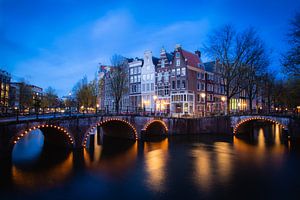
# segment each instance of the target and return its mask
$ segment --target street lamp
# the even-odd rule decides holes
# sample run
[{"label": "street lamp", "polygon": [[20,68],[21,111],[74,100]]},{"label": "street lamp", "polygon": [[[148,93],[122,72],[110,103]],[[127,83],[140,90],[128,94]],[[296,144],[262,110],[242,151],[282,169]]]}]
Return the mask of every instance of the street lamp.
[{"label": "street lamp", "polygon": [[97,111],[99,107],[99,104],[96,104],[96,113],[97,115]]},{"label": "street lamp", "polygon": [[206,95],[203,91],[201,94],[200,92],[200,96],[204,99],[204,114],[202,115],[206,116],[206,103],[205,99]]},{"label": "street lamp", "polygon": [[223,110],[224,110],[224,114],[226,112],[225,105],[226,98],[227,97],[223,96],[221,98]]}]

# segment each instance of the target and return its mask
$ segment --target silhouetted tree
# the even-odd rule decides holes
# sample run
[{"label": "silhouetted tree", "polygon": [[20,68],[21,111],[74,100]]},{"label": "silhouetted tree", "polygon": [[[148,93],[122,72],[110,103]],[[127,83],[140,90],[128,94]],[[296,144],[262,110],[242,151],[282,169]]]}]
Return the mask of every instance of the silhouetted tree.
[{"label": "silhouetted tree", "polygon": [[288,34],[289,40],[288,40],[290,47],[288,51],[283,55],[282,63],[284,67],[283,70],[285,73],[293,76],[300,77],[300,13],[297,13],[294,18],[291,22],[291,28]]},{"label": "silhouetted tree", "polygon": [[112,56],[111,61],[112,66],[110,70],[108,78],[108,82],[111,88],[111,94],[113,97],[115,101],[115,109],[118,114],[119,112],[120,102],[125,93],[128,91],[128,64],[125,58],[119,55],[116,55]]},{"label": "silhouetted tree", "polygon": [[259,68],[265,67],[268,63],[264,44],[254,29],[250,28],[241,32],[237,32],[231,25],[226,25],[223,27],[216,30],[209,36],[208,41],[204,48],[208,55],[214,59],[219,61],[219,70],[221,74],[222,81],[225,85],[224,89],[227,97],[227,113],[230,114],[230,100],[235,96],[239,94],[244,90],[247,89],[248,95],[252,100],[255,92],[255,80],[256,75],[251,74]]}]

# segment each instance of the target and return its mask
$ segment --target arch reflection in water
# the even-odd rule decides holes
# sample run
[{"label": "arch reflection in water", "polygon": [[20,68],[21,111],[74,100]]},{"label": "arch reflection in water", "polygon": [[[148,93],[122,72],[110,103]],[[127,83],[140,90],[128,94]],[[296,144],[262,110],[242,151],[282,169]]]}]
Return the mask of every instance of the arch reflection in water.
[{"label": "arch reflection in water", "polygon": [[94,174],[103,175],[109,178],[116,179],[126,175],[128,171],[132,170],[135,163],[137,156],[137,151],[138,153],[137,146],[138,146],[137,142],[130,140],[114,138],[108,136],[104,136],[104,141],[102,145],[98,145],[96,140],[93,148],[84,149],[84,158],[85,164]]},{"label": "arch reflection in water", "polygon": [[267,160],[269,160],[275,164],[274,167],[280,167],[280,165],[283,161],[283,156],[282,156],[285,152],[289,150],[288,141],[282,135],[282,130],[279,124],[273,125],[269,125],[253,124],[242,134],[234,136],[234,147],[236,151],[238,156],[240,157],[242,161],[246,162],[250,162],[253,164],[262,165]]},{"label": "arch reflection in water", "polygon": [[162,141],[154,142],[144,142],[145,169],[147,174],[146,183],[146,184],[152,191],[157,192],[161,192],[165,190],[166,172],[167,168],[166,164],[168,161],[168,139],[163,139]]},{"label": "arch reflection in water", "polygon": [[13,163],[18,164],[24,164],[24,163],[28,164],[36,161],[36,159],[41,153],[43,148],[44,142],[44,137],[42,133],[39,129],[32,131],[22,138],[19,142],[15,144],[13,149],[12,156]]},{"label": "arch reflection in water", "polygon": [[35,188],[48,187],[53,186],[65,180],[71,172],[73,164],[73,155],[68,150],[59,148],[55,148],[45,145],[44,144],[44,138],[42,132],[39,130],[35,130],[30,132],[25,136],[14,146],[12,158],[13,158],[12,175],[12,179],[15,185],[25,189],[30,188],[34,189]]}]

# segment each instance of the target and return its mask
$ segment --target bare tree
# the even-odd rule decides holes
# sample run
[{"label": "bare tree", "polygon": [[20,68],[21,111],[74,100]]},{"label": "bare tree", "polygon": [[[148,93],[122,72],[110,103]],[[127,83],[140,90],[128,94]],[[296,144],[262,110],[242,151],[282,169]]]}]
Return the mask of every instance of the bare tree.
[{"label": "bare tree", "polygon": [[119,113],[120,105],[120,103],[124,95],[128,90],[128,64],[125,58],[119,55],[113,55],[111,59],[112,68],[111,69],[109,73],[110,73],[108,77],[108,82],[111,88],[111,95],[113,96],[115,104],[115,109],[117,113]]},{"label": "bare tree", "polygon": [[25,79],[21,79],[19,85],[19,109],[24,111],[25,108],[29,108],[29,107],[33,106],[33,93],[32,89],[29,84]]},{"label": "bare tree", "polygon": [[74,94],[77,102],[78,110],[82,107],[84,108],[82,109],[86,109],[90,107],[94,108],[96,104],[96,100],[97,94],[95,94],[93,86],[93,82],[90,83],[89,84],[86,76],[85,76],[74,86],[73,91]]},{"label": "bare tree", "polygon": [[288,41],[290,45],[290,49],[287,51],[285,55],[283,55],[282,63],[284,67],[283,69],[285,73],[295,76],[299,78],[300,76],[300,13],[297,13],[294,18],[291,22],[291,27],[290,31],[288,35],[289,39]]},{"label": "bare tree", "polygon": [[50,87],[48,87],[45,91],[42,101],[42,107],[53,107],[58,106],[58,96],[54,88]]},{"label": "bare tree", "polygon": [[[259,66],[266,64],[264,58],[265,54],[265,50],[264,45],[257,35],[257,33],[251,28],[241,32],[237,32],[231,25],[226,25],[221,28],[216,30],[209,36],[207,44],[204,47],[209,56],[219,61],[218,67],[221,74],[221,77],[224,84],[224,90],[227,97],[227,113],[230,114],[230,101],[234,96],[239,95],[242,91],[246,89],[245,85],[247,85],[245,80],[248,75]],[[253,88],[249,88],[249,93],[250,91],[252,97]],[[249,69],[254,68],[251,70]]]}]

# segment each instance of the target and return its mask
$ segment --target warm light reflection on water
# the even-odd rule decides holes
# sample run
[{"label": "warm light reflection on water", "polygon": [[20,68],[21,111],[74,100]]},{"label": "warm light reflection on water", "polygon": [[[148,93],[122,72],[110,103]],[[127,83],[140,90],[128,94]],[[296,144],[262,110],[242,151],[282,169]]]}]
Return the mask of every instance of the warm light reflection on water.
[{"label": "warm light reflection on water", "polygon": [[144,145],[145,167],[145,169],[147,173],[146,182],[150,189],[155,192],[164,191],[165,189],[166,170],[167,170],[166,164],[168,160],[168,141],[169,140],[165,139],[159,142],[145,142]]},{"label": "warm light reflection on water", "polygon": [[[136,142],[111,138],[104,138],[104,144],[99,146],[96,135],[93,148],[65,152],[61,149],[43,148],[42,135],[35,135],[20,142],[20,146],[16,146],[14,150],[14,164],[7,170],[8,178],[1,180],[6,185],[11,184],[12,191],[25,192],[14,198],[15,194],[0,187],[0,193],[7,193],[13,199],[27,198],[32,199],[39,199],[44,196],[54,199],[63,197],[67,199],[97,199],[101,198],[108,199],[132,199],[133,194],[138,199],[192,199],[211,198],[217,199],[233,195],[242,198],[245,192],[252,191],[247,195],[260,194],[266,190],[276,192],[284,191],[284,195],[290,194],[290,190],[285,190],[284,181],[280,182],[282,177],[288,178],[291,183],[288,188],[298,185],[289,177],[290,173],[300,176],[298,172],[300,166],[299,157],[290,154],[289,142],[282,135],[282,131],[278,125],[270,126],[258,123],[246,131],[243,136],[232,137],[211,135],[171,136],[166,139]],[[27,157],[22,155],[22,152],[26,152]],[[33,195],[28,197],[29,193]]]},{"label": "warm light reflection on water", "polygon": [[74,154],[70,153],[67,158],[67,159],[60,163],[47,169],[41,170],[31,170],[29,171],[20,169],[18,168],[19,167],[13,166],[12,173],[13,182],[20,187],[25,188],[23,189],[29,188],[33,189],[35,188],[46,187],[50,187],[58,185],[62,183],[70,174],[72,170],[73,164],[73,155]]}]

